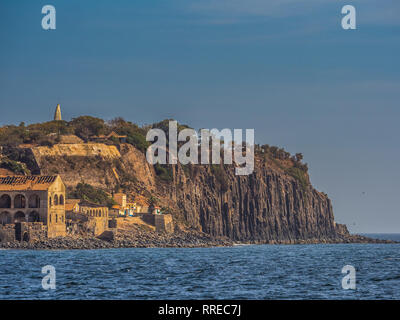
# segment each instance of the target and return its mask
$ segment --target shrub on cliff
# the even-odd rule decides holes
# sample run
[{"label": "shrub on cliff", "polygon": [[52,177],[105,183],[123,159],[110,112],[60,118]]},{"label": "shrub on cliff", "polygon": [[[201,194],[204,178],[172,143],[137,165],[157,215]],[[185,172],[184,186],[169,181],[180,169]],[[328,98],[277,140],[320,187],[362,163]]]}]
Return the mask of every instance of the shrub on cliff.
[{"label": "shrub on cliff", "polygon": [[309,184],[309,181],[307,173],[303,170],[299,168],[295,167],[292,167],[287,169],[284,171],[293,177],[297,180],[298,180],[302,190],[305,191],[307,188]]},{"label": "shrub on cliff", "polygon": [[[151,125],[151,128],[155,128],[160,129],[165,133],[167,141],[166,142],[167,146],[169,146],[169,122],[172,121],[176,121],[173,119],[166,119],[164,120],[159,122]],[[177,131],[178,133],[183,130],[186,129],[190,128],[188,125],[182,124],[177,123]],[[180,146],[186,142],[178,142],[178,146]]]},{"label": "shrub on cliff", "polygon": [[89,116],[82,116],[73,119],[69,124],[74,130],[74,134],[86,141],[92,136],[96,136],[107,133],[107,128],[103,119],[97,118]]},{"label": "shrub on cliff", "polygon": [[24,141],[26,134],[26,130],[22,122],[20,126],[11,125],[0,128],[0,145],[7,146],[16,146],[20,144]]},{"label": "shrub on cliff", "polygon": [[157,176],[162,180],[167,182],[171,182],[173,179],[172,166],[170,165],[162,165],[158,163],[154,165],[154,168]]},{"label": "shrub on cliff", "polygon": [[4,158],[0,160],[0,168],[6,169],[16,174],[21,175],[30,175],[31,173],[27,168],[27,166],[23,163],[8,159],[9,158]]},{"label": "shrub on cliff", "polygon": [[73,198],[90,201],[91,202],[109,207],[110,208],[117,203],[107,194],[107,193],[100,189],[92,186],[86,183],[79,183],[74,190],[68,193],[68,198]]},{"label": "shrub on cliff", "polygon": [[127,143],[131,144],[136,147],[139,151],[145,152],[147,148],[150,144],[146,139],[146,130],[131,122],[127,121],[120,117],[114,119],[109,122],[110,130],[115,131],[118,135],[127,135]]},{"label": "shrub on cliff", "polygon": [[39,123],[26,126],[23,122],[18,126],[13,125],[0,128],[0,145],[7,146],[16,146],[23,143],[36,143],[42,145],[49,145],[57,142],[58,135],[63,134],[70,134],[73,130],[66,121],[51,121],[49,122]]},{"label": "shrub on cliff", "polygon": [[71,128],[69,123],[66,121],[48,121],[48,122],[32,124],[26,127],[26,128],[29,133],[29,137],[31,138],[35,138],[35,136],[45,136],[49,134],[69,134],[73,133],[73,128]]}]

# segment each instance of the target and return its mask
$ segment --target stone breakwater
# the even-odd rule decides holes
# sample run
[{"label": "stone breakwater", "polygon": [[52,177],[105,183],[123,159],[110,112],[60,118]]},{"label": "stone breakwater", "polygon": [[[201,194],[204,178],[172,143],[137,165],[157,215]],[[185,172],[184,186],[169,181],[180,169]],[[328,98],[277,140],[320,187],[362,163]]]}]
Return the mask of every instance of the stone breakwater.
[{"label": "stone breakwater", "polygon": [[94,237],[61,237],[39,241],[25,242],[14,242],[0,243],[0,248],[7,249],[96,249],[119,248],[137,248],[160,247],[186,247],[190,248],[195,247],[206,247],[229,246],[234,244],[226,238],[212,238],[205,234],[195,234],[187,232],[181,232],[173,234],[162,233],[158,234],[154,232],[144,232],[139,234],[120,233],[113,239],[108,241],[99,239]]},{"label": "stone breakwater", "polygon": [[122,248],[146,248],[153,247],[166,248],[170,247],[181,248],[208,247],[231,246],[239,244],[300,244],[343,243],[397,243],[394,241],[373,239],[357,235],[352,235],[345,239],[314,239],[294,241],[261,241],[233,242],[226,238],[213,238],[206,234],[201,233],[179,232],[172,234],[149,232],[144,231],[133,234],[125,232],[119,233],[114,239],[107,241],[92,237],[62,237],[38,241],[28,242],[12,242],[0,243],[0,249],[23,249],[40,250],[85,249],[99,249]]}]

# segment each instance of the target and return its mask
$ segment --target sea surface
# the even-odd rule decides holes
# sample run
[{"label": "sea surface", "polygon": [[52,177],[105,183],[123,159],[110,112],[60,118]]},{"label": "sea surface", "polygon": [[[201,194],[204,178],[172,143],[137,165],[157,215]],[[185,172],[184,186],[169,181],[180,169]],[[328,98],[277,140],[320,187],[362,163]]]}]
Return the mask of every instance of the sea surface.
[{"label": "sea surface", "polygon": [[[17,250],[0,250],[0,299],[400,299],[400,244],[321,244],[317,245],[248,245],[229,247],[207,248],[140,248],[124,249],[39,251]],[[47,290],[42,289],[42,266],[54,265],[56,273],[56,289]],[[342,289],[342,268],[346,265],[353,265],[356,271],[356,290]],[[400,239],[400,235],[391,235],[391,239]]]}]

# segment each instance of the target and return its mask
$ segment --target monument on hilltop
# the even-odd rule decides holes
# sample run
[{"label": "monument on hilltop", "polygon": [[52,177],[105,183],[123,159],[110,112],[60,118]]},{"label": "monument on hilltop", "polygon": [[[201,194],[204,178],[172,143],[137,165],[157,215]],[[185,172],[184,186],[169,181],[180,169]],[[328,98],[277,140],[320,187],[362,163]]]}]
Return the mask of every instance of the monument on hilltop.
[{"label": "monument on hilltop", "polygon": [[60,104],[57,104],[57,105],[54,116],[54,121],[61,121],[62,119],[61,115],[61,111]]}]

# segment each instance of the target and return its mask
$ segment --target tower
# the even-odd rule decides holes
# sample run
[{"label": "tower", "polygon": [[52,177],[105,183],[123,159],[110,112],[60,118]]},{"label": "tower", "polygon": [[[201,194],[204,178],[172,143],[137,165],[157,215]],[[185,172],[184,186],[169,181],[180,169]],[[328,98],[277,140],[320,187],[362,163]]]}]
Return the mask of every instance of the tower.
[{"label": "tower", "polygon": [[54,120],[57,121],[61,121],[62,119],[61,115],[61,111],[60,104],[57,104],[57,105],[54,116]]}]

